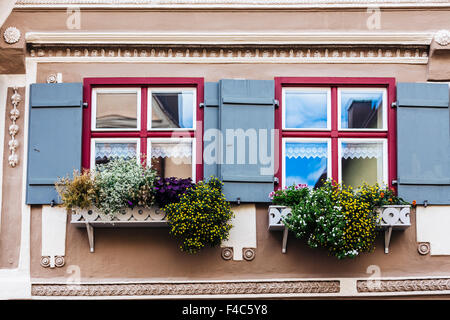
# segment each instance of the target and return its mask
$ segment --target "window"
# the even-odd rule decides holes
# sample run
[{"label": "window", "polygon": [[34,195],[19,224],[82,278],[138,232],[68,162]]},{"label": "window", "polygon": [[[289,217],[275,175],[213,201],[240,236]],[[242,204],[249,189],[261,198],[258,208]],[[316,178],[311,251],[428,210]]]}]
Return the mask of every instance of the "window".
[{"label": "window", "polygon": [[389,107],[394,99],[395,80],[390,78],[294,78],[276,78],[276,97],[280,102],[280,106],[276,111],[276,128],[281,130],[279,142],[281,152],[279,160],[282,170],[278,170],[277,177],[283,187],[295,184],[306,184],[312,188],[321,186],[327,178],[355,187],[365,182],[371,184],[377,183],[392,186],[392,180],[396,177],[395,158],[395,109]]},{"label": "window", "polygon": [[84,110],[83,121],[83,167],[92,168],[116,158],[130,159],[135,157],[137,161],[144,161],[155,169],[161,177],[191,178],[195,180],[202,180],[202,149],[203,113],[198,107],[203,98],[203,79],[197,78],[89,78],[84,81],[84,98],[88,103],[88,107]]}]

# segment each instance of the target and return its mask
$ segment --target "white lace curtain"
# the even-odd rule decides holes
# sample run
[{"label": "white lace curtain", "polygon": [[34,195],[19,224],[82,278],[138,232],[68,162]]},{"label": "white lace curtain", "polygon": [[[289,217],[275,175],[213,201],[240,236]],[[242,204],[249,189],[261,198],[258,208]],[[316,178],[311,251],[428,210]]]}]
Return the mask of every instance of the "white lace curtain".
[{"label": "white lace curtain", "polygon": [[131,158],[136,156],[137,147],[136,143],[96,143],[96,149],[95,151],[96,159],[103,158],[111,159],[112,158],[122,158],[126,159]]},{"label": "white lace curtain", "polygon": [[191,143],[151,143],[151,158],[189,158],[192,156],[192,147]]},{"label": "white lace curtain", "polygon": [[382,144],[378,143],[342,143],[342,157],[345,159],[365,159],[363,158],[370,159],[374,158],[377,159],[381,159],[383,151]]},{"label": "white lace curtain", "polygon": [[289,158],[328,158],[328,148],[326,143],[286,143],[286,157]]}]

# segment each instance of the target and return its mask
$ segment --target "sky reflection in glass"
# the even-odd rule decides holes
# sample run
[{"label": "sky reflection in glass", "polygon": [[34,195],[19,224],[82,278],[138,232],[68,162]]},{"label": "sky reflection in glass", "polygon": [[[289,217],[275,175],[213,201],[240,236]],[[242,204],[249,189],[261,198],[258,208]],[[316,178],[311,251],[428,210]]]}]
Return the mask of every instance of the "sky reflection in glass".
[{"label": "sky reflection in glass", "polygon": [[299,142],[290,142],[285,145],[286,150],[285,161],[285,185],[288,186],[300,184],[306,184],[311,188],[321,185],[322,178],[327,179],[328,153],[328,144],[325,142],[321,143]]},{"label": "sky reflection in glass", "polygon": [[285,91],[285,128],[311,129],[327,129],[327,113],[328,91]]}]

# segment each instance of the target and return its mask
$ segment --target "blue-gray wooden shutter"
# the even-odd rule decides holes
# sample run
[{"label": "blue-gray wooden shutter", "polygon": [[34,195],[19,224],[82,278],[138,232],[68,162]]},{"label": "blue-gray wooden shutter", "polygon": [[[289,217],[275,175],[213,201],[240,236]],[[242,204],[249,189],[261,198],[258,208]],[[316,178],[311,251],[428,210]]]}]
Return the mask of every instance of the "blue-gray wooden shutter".
[{"label": "blue-gray wooden shutter", "polygon": [[[274,81],[268,80],[230,80],[226,79],[219,82],[219,126],[223,136],[223,140],[218,171],[219,177],[224,183],[224,193],[229,201],[256,202],[269,202],[268,194],[274,189],[274,180],[273,169],[269,171],[270,165],[261,163],[261,159],[259,155],[261,145],[265,142],[266,154],[271,155],[273,168],[274,155],[270,153],[274,142],[271,135],[274,128]],[[239,152],[238,148],[239,144],[237,137],[234,142],[227,138],[227,131],[243,130],[244,134],[255,132],[257,138],[252,148],[250,139],[245,138],[245,158],[243,163],[238,160]],[[262,141],[259,134],[261,129],[266,130],[266,141]],[[256,158],[256,162],[249,161],[251,157]],[[234,157],[229,156],[234,152]]]},{"label": "blue-gray wooden shutter", "polygon": [[399,196],[410,202],[414,200],[419,204],[426,202],[430,204],[450,204],[450,125],[449,102],[449,84],[433,83],[397,83],[397,111],[398,189]]},{"label": "blue-gray wooden shutter", "polygon": [[[219,82],[205,82],[204,107],[204,138],[205,136],[204,144],[205,152],[203,162],[204,160],[203,169],[204,169],[203,176],[207,179],[212,176],[219,177],[218,167],[219,145],[220,141],[218,140],[219,122]],[[208,148],[211,149],[211,153],[207,152]]]},{"label": "blue-gray wooden shutter", "polygon": [[74,169],[81,170],[82,112],[82,83],[64,83],[50,84],[31,84],[30,92],[29,134],[28,147],[27,189],[26,204],[44,204],[59,203],[60,201],[54,185],[58,178],[73,174]]}]

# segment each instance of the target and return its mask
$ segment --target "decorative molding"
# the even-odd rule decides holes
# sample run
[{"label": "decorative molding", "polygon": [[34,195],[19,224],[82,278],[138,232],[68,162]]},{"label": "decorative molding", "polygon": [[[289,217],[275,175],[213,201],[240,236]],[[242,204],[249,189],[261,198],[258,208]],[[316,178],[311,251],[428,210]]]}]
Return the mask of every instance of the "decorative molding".
[{"label": "decorative molding", "polygon": [[55,74],[51,74],[49,75],[48,75],[46,80],[48,84],[49,83],[56,83],[58,82],[57,75]]},{"label": "decorative molding", "polygon": [[299,281],[251,281],[201,282],[173,283],[134,283],[112,284],[80,284],[76,286],[72,286],[63,284],[32,284],[32,295],[35,296],[143,296],[183,296],[187,295],[191,296],[198,295],[259,295],[282,294],[304,294],[339,293],[340,289],[340,281],[314,280],[301,280]]},{"label": "decorative molding", "polygon": [[16,167],[19,161],[18,155],[16,152],[19,146],[19,141],[15,139],[15,137],[19,131],[19,127],[16,122],[20,116],[20,112],[17,107],[22,99],[21,95],[18,92],[18,87],[13,88],[14,92],[11,98],[11,102],[13,107],[10,112],[10,118],[12,123],[9,127],[9,133],[11,138],[8,144],[10,154],[8,158],[8,162],[11,167]]},{"label": "decorative molding", "polygon": [[252,261],[255,257],[256,253],[254,248],[243,248],[243,258],[248,261]]},{"label": "decorative molding", "polygon": [[240,46],[251,45],[265,46],[272,45],[370,45],[430,45],[436,32],[355,32],[303,32],[299,33],[291,32],[232,32],[228,33],[218,32],[96,32],[27,32],[25,36],[26,42],[31,44],[54,45],[103,45],[107,44],[116,46],[121,44],[132,45],[230,45]]},{"label": "decorative molding", "polygon": [[61,267],[65,265],[65,260],[64,256],[42,256],[41,258],[40,265],[45,268],[49,267],[52,268],[57,267]]},{"label": "decorative molding", "polygon": [[377,280],[377,285],[373,285],[374,280],[361,280],[357,281],[357,291],[360,293],[385,292],[401,292],[424,291],[445,291],[450,290],[450,279],[444,278],[439,278],[435,279],[413,279],[391,280]]},{"label": "decorative molding", "polygon": [[419,1],[407,0],[160,0],[156,1],[152,0],[121,0],[120,3],[110,0],[17,0],[15,8],[40,7],[58,7],[70,5],[75,5],[81,7],[90,7],[113,8],[127,7],[146,8],[239,8],[331,8],[364,8],[376,6],[381,8],[398,7],[405,7],[409,8],[422,7],[445,7],[450,5],[447,0],[423,0]]},{"label": "decorative molding", "polygon": [[47,58],[52,61],[74,61],[72,60],[107,62],[128,60],[139,62],[184,63],[391,63],[428,64],[428,46],[327,46],[304,46],[293,45],[289,46],[238,46],[143,46],[100,46],[73,46],[69,47],[61,46],[32,46],[29,50],[29,58]]},{"label": "decorative molding", "polygon": [[225,260],[231,260],[233,257],[233,248],[231,247],[226,247],[228,248],[223,248],[221,254],[222,258]]},{"label": "decorative molding", "polygon": [[20,40],[21,34],[20,30],[15,27],[9,27],[5,29],[3,36],[6,43],[11,44],[17,43]]},{"label": "decorative molding", "polygon": [[448,30],[441,30],[437,32],[434,38],[437,43],[441,46],[446,46],[450,44],[450,31]]},{"label": "decorative molding", "polygon": [[430,243],[419,243],[418,246],[418,252],[422,255],[427,255],[429,254],[431,250]]},{"label": "decorative molding", "polygon": [[166,217],[166,212],[158,207],[145,208],[139,207],[127,208],[122,212],[113,215],[109,214],[105,214],[95,209],[73,209],[71,216],[71,224],[77,227],[86,228],[90,249],[90,252],[94,252],[94,231],[96,227],[165,227],[168,225]]},{"label": "decorative molding", "polygon": [[104,223],[121,225],[120,222],[125,223],[126,226],[132,226],[133,223],[152,222],[161,225],[167,225],[166,212],[158,207],[146,208],[137,207],[135,208],[127,208],[122,212],[114,215],[101,213],[98,209],[72,209],[71,223],[76,225],[83,226],[85,223],[100,224]]}]

